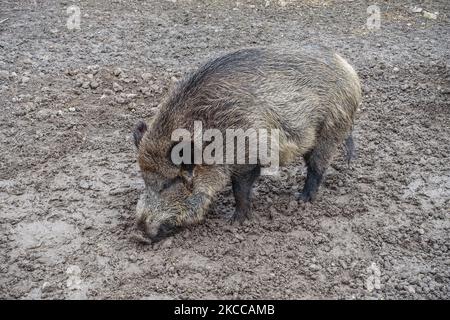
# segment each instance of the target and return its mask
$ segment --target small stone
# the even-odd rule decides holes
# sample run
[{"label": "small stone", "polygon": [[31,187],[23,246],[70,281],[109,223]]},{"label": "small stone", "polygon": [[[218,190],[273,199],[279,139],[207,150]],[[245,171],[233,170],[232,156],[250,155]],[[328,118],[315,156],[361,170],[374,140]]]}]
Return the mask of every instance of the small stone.
[{"label": "small stone", "polygon": [[161,249],[167,249],[171,247],[173,242],[173,239],[172,238],[169,238],[165,239],[163,243],[160,246]]},{"label": "small stone", "polygon": [[91,81],[90,86],[93,90],[94,89],[98,88],[99,84],[98,82],[94,80],[95,81]]},{"label": "small stone", "polygon": [[160,88],[157,84],[153,84],[150,86],[150,90],[153,92],[157,93],[161,93],[161,86]]},{"label": "small stone", "polygon": [[21,61],[25,64],[29,64],[27,65],[32,64],[32,60],[31,59],[27,57],[28,58],[25,58]]},{"label": "small stone", "polygon": [[426,232],[421,228],[419,230],[418,228],[418,232],[421,236],[422,235]]},{"label": "small stone", "polygon": [[70,107],[67,109],[71,112],[75,112],[76,110],[76,108],[74,107]]},{"label": "small stone", "polygon": [[77,87],[81,87],[83,84],[83,80],[81,79],[77,79],[76,81],[76,85]]},{"label": "small stone", "polygon": [[240,241],[243,241],[244,239],[245,238],[241,235],[236,233],[235,235],[234,233],[234,237]]},{"label": "small stone", "polygon": [[7,80],[9,77],[9,72],[5,70],[0,70],[0,79],[5,80]]},{"label": "small stone", "polygon": [[72,69],[67,71],[68,75],[73,76],[77,75],[79,72],[79,70],[77,69]]},{"label": "small stone", "polygon": [[36,114],[36,118],[40,120],[43,120],[49,118],[51,116],[51,112],[47,109],[43,109],[39,110]]},{"label": "small stone", "polygon": [[104,89],[103,92],[104,95],[108,95],[108,96],[113,94],[113,91],[109,89]]},{"label": "small stone", "polygon": [[121,96],[117,96],[115,99],[115,101],[119,104],[125,104],[127,103],[126,99]]},{"label": "small stone", "polygon": [[55,290],[56,289],[54,285],[53,285],[48,282],[44,282],[41,288],[41,290],[43,293],[46,292],[51,292]]},{"label": "small stone", "polygon": [[88,89],[90,85],[88,81],[86,81],[82,83],[81,87],[84,89]]},{"label": "small stone", "polygon": [[123,91],[123,87],[117,83],[115,81],[113,84],[113,89],[116,93],[117,92]]},{"label": "small stone", "polygon": [[398,67],[394,67],[393,70],[393,72],[399,72],[399,68]]},{"label": "small stone", "polygon": [[119,76],[121,75],[123,71],[122,70],[121,68],[116,68],[115,70],[114,68],[113,74],[118,77]]},{"label": "small stone", "polygon": [[425,152],[426,155],[431,155],[432,154],[432,150],[430,149],[426,149]]},{"label": "small stone", "polygon": [[68,289],[73,290],[79,290],[81,289],[81,285],[82,283],[80,278],[76,276],[72,276],[74,277],[69,277],[66,282],[66,285]]},{"label": "small stone", "polygon": [[311,264],[309,267],[310,270],[313,271],[317,271],[321,269],[321,268],[320,266],[315,264]]},{"label": "small stone", "polygon": [[30,78],[26,76],[23,76],[21,79],[21,83],[24,84],[28,82],[29,82]]},{"label": "small stone", "polygon": [[298,202],[295,200],[291,200],[289,203],[288,207],[291,209],[296,209],[298,206]]},{"label": "small stone", "polygon": [[423,16],[428,19],[435,20],[437,19],[437,15],[434,13],[429,12],[427,11],[423,11]]},{"label": "small stone", "polygon": [[91,189],[91,183],[85,180],[81,180],[80,182],[79,180],[79,184],[78,182],[79,187],[86,190]]},{"label": "small stone", "polygon": [[99,66],[97,65],[92,65],[87,67],[88,72],[90,72],[90,74],[94,75],[98,73],[99,69]]},{"label": "small stone", "polygon": [[420,7],[416,7],[416,6],[414,7],[410,10],[414,13],[420,13],[424,10]]},{"label": "small stone", "polygon": [[141,76],[144,81],[148,81],[148,80],[152,79],[152,74],[150,73],[143,73]]}]

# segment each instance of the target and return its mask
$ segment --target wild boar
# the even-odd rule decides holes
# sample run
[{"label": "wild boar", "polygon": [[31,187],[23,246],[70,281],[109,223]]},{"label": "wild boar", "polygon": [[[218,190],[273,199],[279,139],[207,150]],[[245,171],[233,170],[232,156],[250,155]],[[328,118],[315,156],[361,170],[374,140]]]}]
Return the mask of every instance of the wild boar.
[{"label": "wild boar", "polygon": [[302,155],[307,166],[307,175],[305,184],[299,198],[304,201],[314,200],[326,169],[337,147],[344,143],[349,151],[353,148],[352,129],[356,110],[361,101],[361,91],[360,82],[355,71],[341,56],[322,46],[306,46],[299,49],[247,48],[228,53],[207,62],[195,71],[188,74],[171,88],[161,103],[157,113],[149,124],[142,121],[137,124],[134,133],[134,142],[138,149],[138,162],[146,187],[137,204],[137,221],[151,239],[158,240],[180,227],[197,223],[204,219],[206,211],[217,194],[231,180],[236,206],[232,219],[243,222],[249,216],[251,209],[251,189],[261,172],[260,158],[253,164],[221,163],[175,163],[172,158],[173,149],[177,142],[173,140],[172,133],[181,127],[193,133],[195,121],[200,121],[204,129],[214,129],[223,133],[230,128],[279,130],[278,142],[279,165],[283,166]]}]

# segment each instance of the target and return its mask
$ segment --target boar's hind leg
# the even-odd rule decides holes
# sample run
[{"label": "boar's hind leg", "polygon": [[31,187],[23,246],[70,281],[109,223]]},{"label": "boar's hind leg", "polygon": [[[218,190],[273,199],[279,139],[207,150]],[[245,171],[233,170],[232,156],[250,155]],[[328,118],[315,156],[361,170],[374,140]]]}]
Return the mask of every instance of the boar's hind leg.
[{"label": "boar's hind leg", "polygon": [[304,159],[306,163],[307,167],[307,175],[305,184],[302,192],[299,198],[305,202],[310,202],[314,201],[316,195],[323,178],[325,172],[331,159],[333,153],[336,147],[336,142],[332,139],[320,139],[318,144],[311,151],[304,155]]},{"label": "boar's hind leg", "polygon": [[352,133],[350,133],[346,139],[344,141],[343,146],[344,144],[345,154],[345,158],[347,162],[348,165],[350,165],[351,160],[356,159],[355,146]]},{"label": "boar's hind leg", "polygon": [[252,187],[255,181],[260,175],[260,165],[256,166],[252,166],[249,170],[242,171],[233,175],[232,176],[232,187],[236,203],[235,213],[233,215],[230,220],[230,222],[237,221],[241,223],[246,220],[250,216],[251,208],[251,195]]}]

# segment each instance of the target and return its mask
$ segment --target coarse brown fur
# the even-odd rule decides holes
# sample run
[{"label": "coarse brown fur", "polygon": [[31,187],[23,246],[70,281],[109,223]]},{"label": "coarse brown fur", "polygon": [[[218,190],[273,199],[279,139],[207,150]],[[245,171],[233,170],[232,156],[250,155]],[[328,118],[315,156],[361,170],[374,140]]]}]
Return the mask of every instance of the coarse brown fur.
[{"label": "coarse brown fur", "polygon": [[[194,121],[201,121],[204,129],[215,128],[224,133],[228,128],[255,129],[280,129],[279,151],[280,165],[285,165],[300,156],[304,157],[308,167],[307,179],[301,197],[305,201],[313,200],[334,151],[351,133],[355,113],[361,100],[361,90],[358,76],[350,65],[342,58],[329,49],[318,46],[308,46],[298,50],[259,48],[243,49],[226,54],[210,61],[178,82],[168,93],[149,127],[142,123],[136,128],[135,139],[138,149],[138,161],[146,186],[146,191],[141,198],[137,212],[138,218],[149,236],[156,237],[162,233],[162,229],[196,223],[202,220],[215,195],[231,180],[236,199],[236,219],[243,220],[248,216],[250,209],[250,190],[261,169],[256,165],[208,165],[200,164],[189,167],[173,165],[170,158],[170,151],[175,142],[171,140],[172,131],[178,128],[184,128],[192,132]],[[189,189],[182,182],[187,171],[191,179]]]}]

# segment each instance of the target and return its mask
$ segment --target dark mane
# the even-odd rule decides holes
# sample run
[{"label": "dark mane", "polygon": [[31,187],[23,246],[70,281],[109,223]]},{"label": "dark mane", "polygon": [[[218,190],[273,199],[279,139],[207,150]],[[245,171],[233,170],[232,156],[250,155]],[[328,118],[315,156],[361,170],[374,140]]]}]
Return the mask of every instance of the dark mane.
[{"label": "dark mane", "polygon": [[219,57],[211,60],[202,65],[198,70],[182,79],[177,85],[173,93],[171,102],[173,106],[179,105],[179,103],[184,102],[191,96],[194,96],[197,91],[201,90],[203,84],[211,77],[219,74],[222,76],[228,73],[239,71],[240,68],[248,69],[252,67],[252,61],[255,66],[258,64],[263,51],[257,48],[250,48],[246,49],[242,49]]}]

